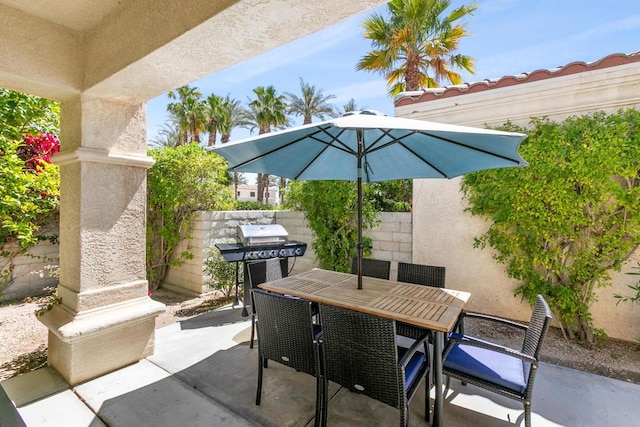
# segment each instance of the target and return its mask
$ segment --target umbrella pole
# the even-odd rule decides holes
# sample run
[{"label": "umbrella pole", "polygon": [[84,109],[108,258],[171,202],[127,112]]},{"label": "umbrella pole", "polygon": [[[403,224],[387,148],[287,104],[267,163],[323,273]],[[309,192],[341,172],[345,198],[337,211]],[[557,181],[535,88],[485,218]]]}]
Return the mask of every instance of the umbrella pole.
[{"label": "umbrella pole", "polygon": [[358,274],[357,289],[362,289],[362,277],[363,251],[364,245],[362,239],[362,197],[363,199],[362,190],[362,152],[364,151],[363,146],[363,134],[362,129],[357,129],[358,150],[357,163],[357,226],[358,232],[357,255],[357,272]]},{"label": "umbrella pole", "polygon": [[359,176],[357,181],[358,191],[358,201],[357,205],[358,217],[358,242],[357,246],[358,260],[358,284],[357,289],[362,289],[362,275],[363,253],[363,249],[364,245],[362,241],[362,180],[360,174],[361,169],[359,167],[358,172]]}]

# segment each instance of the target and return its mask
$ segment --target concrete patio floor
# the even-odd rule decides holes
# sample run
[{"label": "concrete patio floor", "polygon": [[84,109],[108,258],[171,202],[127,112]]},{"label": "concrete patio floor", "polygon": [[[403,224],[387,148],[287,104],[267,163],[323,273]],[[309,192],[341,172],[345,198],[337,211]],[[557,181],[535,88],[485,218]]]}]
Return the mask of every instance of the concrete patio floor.
[{"label": "concrete patio floor", "polygon": [[[265,371],[262,402],[259,407],[254,404],[257,378],[257,348],[249,349],[249,320],[240,316],[241,308],[225,308],[156,330],[156,353],[143,361],[72,388],[52,369],[46,368],[0,382],[28,427],[53,426],[75,427],[92,426],[128,427],[263,426],[313,426],[315,394],[315,378],[272,362]],[[559,426],[634,425],[640,416],[640,386],[575,370],[542,363],[536,382],[533,403],[533,426]],[[446,398],[444,416],[446,426],[467,427],[524,425],[522,408],[519,403],[452,380],[452,387]],[[328,421],[328,426],[390,426],[398,424],[399,416],[396,409],[331,384]],[[410,426],[426,426],[423,410],[424,386],[411,403]]]}]

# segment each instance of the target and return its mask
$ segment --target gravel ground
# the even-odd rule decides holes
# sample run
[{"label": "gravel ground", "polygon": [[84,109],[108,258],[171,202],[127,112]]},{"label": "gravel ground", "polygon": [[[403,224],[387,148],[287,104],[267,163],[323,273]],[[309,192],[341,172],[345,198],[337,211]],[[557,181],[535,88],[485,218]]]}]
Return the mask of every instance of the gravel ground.
[{"label": "gravel ground", "polygon": [[[42,297],[18,302],[0,304],[0,381],[13,376],[36,369],[46,364],[47,328],[38,321],[34,313],[43,303]],[[640,344],[607,338],[589,350],[577,343],[566,341],[558,329],[551,328],[543,346],[542,360],[549,363],[573,368],[606,376],[640,384]],[[167,310],[156,319],[156,329],[194,316],[214,308],[219,303],[213,295],[190,299],[165,290],[154,291],[152,298],[166,304]],[[473,324],[466,324],[466,332],[493,341],[516,347],[521,347],[521,336],[515,335],[506,327],[489,327],[478,320]]]}]

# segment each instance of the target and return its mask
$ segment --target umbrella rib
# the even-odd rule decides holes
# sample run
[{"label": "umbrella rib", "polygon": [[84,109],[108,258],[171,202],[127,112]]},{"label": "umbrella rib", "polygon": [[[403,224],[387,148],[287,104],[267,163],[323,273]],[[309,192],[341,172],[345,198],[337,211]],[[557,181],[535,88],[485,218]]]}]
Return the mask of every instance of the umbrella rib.
[{"label": "umbrella rib", "polygon": [[405,144],[400,141],[396,143],[402,146],[423,162],[433,169],[442,176],[448,178],[448,175],[441,170],[426,159],[422,156],[417,153]]},{"label": "umbrella rib", "polygon": [[[387,135],[388,137],[392,129],[385,130],[377,129],[382,133],[368,148],[375,147],[375,148],[365,150],[364,158],[366,163],[366,156],[371,153],[385,148],[391,145],[395,144],[399,144],[416,157],[433,169],[443,177],[447,177],[447,174],[446,174],[426,159],[417,153],[401,141],[402,139],[419,132],[407,130],[410,132],[408,134],[398,138],[391,136],[392,140],[377,147],[374,146]],[[369,176],[368,171],[364,171],[367,173],[367,181],[369,181]]]},{"label": "umbrella rib", "polygon": [[[334,136],[327,132],[324,128],[320,129],[320,130],[331,138],[329,142],[320,140],[313,135],[309,135],[309,139],[310,138],[326,146],[323,149],[295,175],[293,179],[296,180],[328,149],[331,147],[345,152],[349,154],[355,155],[356,153],[338,139],[342,134],[345,131],[343,130]],[[334,144],[336,141],[340,146]]]},{"label": "umbrella rib", "polygon": [[[263,158],[284,149],[305,139],[310,138],[327,146],[320,152],[324,152],[326,148],[331,147],[353,154],[353,151],[349,149],[341,143],[346,148],[339,147],[333,144],[333,143],[340,134],[334,137],[323,128],[319,128],[316,133],[322,132],[328,135],[333,139],[329,142],[318,139],[314,134],[304,135],[281,146],[279,146],[265,153],[257,155],[235,165],[230,168],[232,170],[239,168],[251,163],[259,158]],[[318,157],[317,155],[314,160]],[[305,169],[309,166],[308,164]]]},{"label": "umbrella rib", "polygon": [[239,163],[231,167],[230,169],[234,170],[238,168],[242,167],[260,158],[263,158],[281,150],[306,138],[308,136],[303,136],[287,143],[281,146],[279,146],[265,153],[259,154],[253,157]]},{"label": "umbrella rib", "polygon": [[473,151],[478,152],[489,155],[505,160],[510,161],[518,165],[521,163],[508,156],[505,156],[500,154],[475,147],[447,138],[435,135],[428,132],[417,132],[440,140],[441,140],[449,143],[467,148]]},{"label": "umbrella rib", "polygon": [[[367,149],[366,145],[366,141],[363,141],[364,148],[364,152],[362,154],[363,159],[364,163],[364,171],[366,175],[366,181],[370,183],[370,177],[369,172],[373,173],[373,171],[367,160],[367,154],[374,152],[378,149],[377,148],[369,149],[376,146],[384,137],[389,136],[391,129],[384,130],[377,128],[382,133],[372,142]],[[390,144],[395,143],[395,139],[387,144],[383,144],[382,148],[383,148]],[[356,155],[358,153],[353,153]]]},{"label": "umbrella rib", "polygon": [[[332,145],[330,144],[326,144],[324,148],[315,156],[314,156],[312,160],[306,163],[306,164],[292,179],[297,180],[311,165],[312,164]],[[321,142],[323,141],[318,141]]]},{"label": "umbrella rib", "polygon": [[[422,156],[418,154],[404,143],[403,144],[402,140],[414,134],[420,134],[471,150],[476,152],[485,154],[505,160],[509,161],[519,166],[519,161],[507,156],[485,150],[444,137],[421,131],[410,131],[407,134],[397,138],[393,138],[393,140],[367,151],[367,154],[383,149],[394,144],[399,144],[404,147],[404,148],[426,164],[430,166],[444,177],[448,176],[440,170]],[[389,133],[386,131],[385,135]]]},{"label": "umbrella rib", "polygon": [[[339,133],[334,136],[329,133],[325,128],[319,129],[331,138],[330,142],[322,141],[312,136],[316,140],[325,144],[352,155],[357,155],[357,152],[352,149],[347,145],[338,139],[348,128],[342,128]],[[332,144],[335,142],[338,143],[340,146]]]}]

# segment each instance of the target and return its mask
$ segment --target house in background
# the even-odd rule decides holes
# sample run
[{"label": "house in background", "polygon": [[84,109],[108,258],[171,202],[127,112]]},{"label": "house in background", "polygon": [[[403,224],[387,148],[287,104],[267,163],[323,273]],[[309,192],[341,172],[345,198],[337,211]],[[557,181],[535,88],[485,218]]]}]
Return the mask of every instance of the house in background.
[{"label": "house in background", "polygon": [[[257,202],[257,185],[237,185],[237,194],[236,194],[238,202]],[[280,202],[280,193],[278,187],[270,187],[269,192],[268,205],[279,206]]]}]

